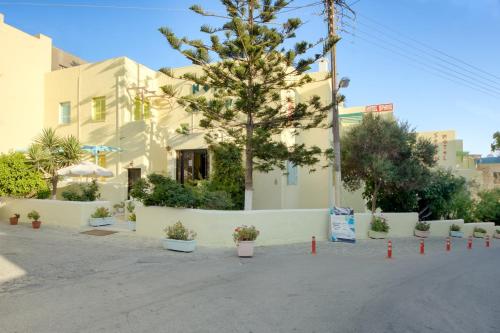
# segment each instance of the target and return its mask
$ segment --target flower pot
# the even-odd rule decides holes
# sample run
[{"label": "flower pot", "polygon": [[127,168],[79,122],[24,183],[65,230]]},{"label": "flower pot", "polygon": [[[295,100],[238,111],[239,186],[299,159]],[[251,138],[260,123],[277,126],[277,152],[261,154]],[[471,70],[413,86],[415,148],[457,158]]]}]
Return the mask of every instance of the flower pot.
[{"label": "flower pot", "polygon": [[370,230],[369,229],[368,234],[369,238],[376,239],[385,239],[387,237],[388,233],[389,232],[382,232]]},{"label": "flower pot", "polygon": [[425,231],[417,230],[415,229],[414,231],[414,235],[417,237],[422,238],[426,238],[430,236],[430,230]]},{"label": "flower pot", "polygon": [[453,237],[459,238],[463,238],[464,235],[463,232],[459,231],[450,231],[450,236]]},{"label": "flower pot", "polygon": [[32,228],[35,229],[39,229],[41,225],[41,221],[32,221]]},{"label": "flower pot", "polygon": [[89,225],[95,227],[109,225],[113,225],[114,223],[114,218],[112,217],[107,217],[103,218],[90,218],[89,221]]},{"label": "flower pot", "polygon": [[170,239],[164,238],[162,242],[164,248],[169,250],[181,252],[192,252],[195,250],[196,246],[196,240],[180,240]]},{"label": "flower pot", "polygon": [[15,217],[10,217],[9,219],[10,225],[17,225],[18,223],[18,217],[14,216]]},{"label": "flower pot", "polygon": [[127,221],[128,223],[129,230],[134,231],[136,230],[136,222],[134,221]]},{"label": "flower pot", "polygon": [[237,248],[239,258],[240,257],[252,257],[254,253],[254,241],[238,241]]},{"label": "flower pot", "polygon": [[484,238],[486,235],[486,233],[476,232],[474,232],[473,235],[475,238]]}]

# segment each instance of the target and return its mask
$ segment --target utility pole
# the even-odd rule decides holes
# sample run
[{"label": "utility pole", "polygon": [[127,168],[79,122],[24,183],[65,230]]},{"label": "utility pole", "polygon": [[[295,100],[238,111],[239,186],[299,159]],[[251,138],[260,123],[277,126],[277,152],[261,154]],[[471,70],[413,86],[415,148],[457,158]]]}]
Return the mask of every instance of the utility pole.
[{"label": "utility pole", "polygon": [[[334,175],[328,178],[333,180],[333,184],[329,184],[330,188],[328,193],[332,192],[331,187],[333,186],[334,189],[333,194],[333,200],[330,199],[329,204],[338,207],[341,205],[341,189],[342,185],[341,180],[341,158],[340,135],[340,123],[337,97],[338,93],[337,75],[336,68],[336,45],[335,42],[332,46],[330,53],[331,66],[330,68],[331,72],[332,90],[332,123],[333,145],[334,158],[333,165],[333,169]],[[326,12],[328,16],[328,34],[330,39],[334,40],[338,38],[336,33],[335,10],[335,0],[325,0]]]}]

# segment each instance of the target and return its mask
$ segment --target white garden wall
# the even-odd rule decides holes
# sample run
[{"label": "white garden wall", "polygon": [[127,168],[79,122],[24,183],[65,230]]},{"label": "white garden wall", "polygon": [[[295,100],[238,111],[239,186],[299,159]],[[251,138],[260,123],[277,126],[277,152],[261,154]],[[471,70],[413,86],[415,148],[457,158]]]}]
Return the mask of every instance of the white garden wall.
[{"label": "white garden wall", "polygon": [[27,215],[30,211],[35,210],[41,215],[42,228],[44,224],[75,228],[79,228],[83,226],[87,226],[89,217],[95,211],[97,207],[102,207],[111,208],[111,203],[107,201],[79,202],[55,200],[27,199],[0,198],[0,220],[7,221],[9,217],[16,213],[21,214],[20,223],[29,222]]},{"label": "white garden wall", "polygon": [[426,221],[430,224],[430,228],[431,236],[449,236],[450,228],[452,224],[458,225],[460,226],[462,231],[463,231],[464,222],[461,218],[457,220],[442,220]]}]

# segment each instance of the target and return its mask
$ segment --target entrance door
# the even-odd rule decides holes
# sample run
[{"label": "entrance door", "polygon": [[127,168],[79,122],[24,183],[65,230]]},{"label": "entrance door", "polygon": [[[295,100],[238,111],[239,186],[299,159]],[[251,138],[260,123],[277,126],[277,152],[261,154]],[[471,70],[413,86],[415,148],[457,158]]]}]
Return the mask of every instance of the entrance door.
[{"label": "entrance door", "polygon": [[198,180],[208,179],[209,164],[208,155],[208,151],[205,149],[200,149],[198,150],[181,150],[177,151],[177,155],[176,176],[177,181],[183,184],[186,182],[194,182]]},{"label": "entrance door", "polygon": [[127,198],[130,199],[130,192],[133,186],[141,177],[141,168],[128,168],[128,187]]}]

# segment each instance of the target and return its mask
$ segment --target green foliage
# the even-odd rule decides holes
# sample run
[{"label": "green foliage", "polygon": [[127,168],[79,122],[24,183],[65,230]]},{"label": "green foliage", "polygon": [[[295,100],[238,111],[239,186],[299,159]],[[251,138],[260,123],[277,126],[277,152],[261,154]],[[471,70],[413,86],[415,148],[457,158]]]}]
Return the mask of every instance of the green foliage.
[{"label": "green foliage", "polygon": [[500,225],[500,187],[492,190],[484,191],[478,193],[479,200],[476,205],[475,210],[475,216],[477,220],[487,222],[495,222],[496,225]]},{"label": "green foliage", "polygon": [[134,213],[130,213],[128,216],[128,221],[135,222],[136,222],[136,214]]},{"label": "green foliage", "polygon": [[491,150],[494,152],[498,150],[500,150],[500,131],[498,131],[494,133],[493,136],[494,141],[493,142],[491,145]]},{"label": "green foliage", "polygon": [[98,207],[95,212],[90,216],[93,218],[105,218],[110,217],[112,216],[108,208],[104,207]]},{"label": "green foliage", "polygon": [[475,233],[481,233],[486,234],[487,232],[484,228],[476,227],[473,229],[474,234]]},{"label": "green foliage", "polygon": [[218,210],[227,210],[232,208],[233,204],[230,196],[227,192],[223,191],[215,191],[211,190],[210,183],[201,181],[197,183],[197,185],[191,189],[195,199],[195,208]]},{"label": "green foliage", "polygon": [[254,227],[256,226],[250,226],[242,225],[244,226],[237,227],[234,231],[233,235],[233,239],[236,243],[240,241],[255,241],[258,236],[261,233]]},{"label": "green foliage", "polygon": [[213,171],[210,176],[209,189],[213,191],[222,191],[229,194],[233,203],[233,209],[243,209],[244,203],[244,173],[241,149],[236,145],[229,143],[222,143],[211,146]]},{"label": "green foliage", "polygon": [[95,201],[100,198],[99,187],[95,178],[91,183],[83,184],[77,184],[77,186],[68,189],[62,192],[62,196],[64,200],[73,201]]},{"label": "green foliage", "polygon": [[450,231],[458,232],[462,229],[461,228],[459,225],[453,224],[450,227]]},{"label": "green foliage", "polygon": [[[135,209],[135,205],[132,201],[128,201],[126,205],[127,212],[129,213],[128,217],[128,221],[132,221],[135,222],[136,220],[136,215],[134,211]],[[124,205],[125,207],[125,203],[123,203]]]},{"label": "green foliage", "polygon": [[121,201],[123,202],[118,203],[113,205],[113,208],[117,210],[120,209],[124,209],[125,207],[125,202]]},{"label": "green foliage", "polygon": [[420,221],[416,223],[415,228],[416,230],[421,231],[428,231],[430,228],[430,224],[426,222],[422,221]]},{"label": "green foliage", "polygon": [[43,130],[41,134],[36,138],[34,143],[28,148],[28,159],[35,168],[43,173],[44,177],[50,181],[52,192],[52,198],[56,199],[57,186],[59,179],[57,172],[60,169],[73,164],[80,162],[82,154],[79,141],[73,136],[69,136],[62,138],[57,136],[55,130],[49,128]]},{"label": "green foliage", "polygon": [[34,221],[38,221],[40,217],[40,215],[37,211],[33,210],[34,211],[29,212],[27,216],[28,218],[29,219]]},{"label": "green foliage", "polygon": [[371,230],[377,232],[383,232],[387,233],[388,232],[390,228],[385,218],[381,216],[375,216],[374,215],[373,220],[371,223]]},{"label": "green foliage", "polygon": [[500,234],[500,229],[496,229],[495,232],[498,234]]},{"label": "green foliage", "polygon": [[0,155],[0,196],[21,197],[32,197],[37,196],[38,193],[48,189],[47,185],[42,176],[41,173],[28,164],[24,155],[20,153],[12,153],[10,154],[4,154]]},{"label": "green foliage", "polygon": [[[429,178],[430,169],[435,163],[433,158],[437,148],[427,140],[417,140],[416,134],[407,123],[399,123],[391,119],[386,119],[377,115],[367,114],[363,119],[362,123],[354,127],[346,133],[342,139],[342,163],[343,167],[342,178],[348,190],[357,190],[364,184],[363,196],[368,202],[373,214],[379,204],[379,195],[381,195],[386,205],[390,203],[389,196],[396,198],[399,192],[412,192],[422,187]],[[413,198],[408,209],[413,208],[416,204]],[[384,211],[391,211],[393,207],[385,207]],[[410,199],[412,195],[407,195],[406,199]],[[401,206],[405,203],[399,202]]]},{"label": "green foliage", "polygon": [[194,240],[196,236],[196,235],[195,231],[189,230],[179,221],[172,226],[167,226],[164,230],[168,239],[181,240],[187,241],[190,240]]},{"label": "green foliage", "polygon": [[36,198],[39,199],[46,199],[50,198],[51,192],[47,185],[47,187],[44,189],[39,190],[36,194]]},{"label": "green foliage", "polygon": [[[291,127],[297,130],[305,130],[322,126],[331,106],[323,104],[318,96],[312,96],[307,100],[298,102],[291,111],[287,109],[288,101],[282,98],[282,92],[295,90],[314,80],[306,73],[313,63],[328,52],[339,39],[334,38],[310,42],[297,42],[293,48],[287,49],[302,24],[299,18],[290,18],[283,22],[277,22],[277,16],[286,9],[288,1],[250,0],[226,0],[222,2],[225,7],[227,21],[217,28],[203,25],[201,31],[208,35],[205,40],[192,40],[186,37],[179,38],[167,26],[159,29],[171,47],[202,70],[202,74],[187,73],[175,78],[186,80],[214,93],[209,95],[200,92],[179,97],[174,86],[166,86],[162,88],[166,96],[173,98],[190,113],[195,112],[202,115],[200,126],[209,130],[206,139],[211,144],[215,138],[214,134],[221,132],[246,153],[245,186],[250,191],[253,187],[253,169],[267,172],[275,168],[285,169],[285,161],[290,160],[296,165],[312,165],[318,162],[321,149],[317,147],[308,147],[303,144],[286,145],[278,137],[284,129]],[[192,6],[192,10],[200,15],[211,16],[199,6]],[[168,69],[161,69],[164,74],[174,77],[174,73]],[[322,51],[315,48],[318,44],[323,44]],[[313,48],[317,54],[309,57]]]}]

